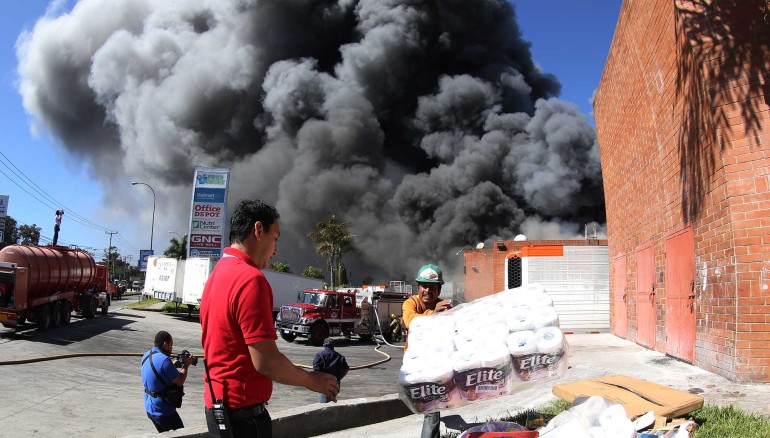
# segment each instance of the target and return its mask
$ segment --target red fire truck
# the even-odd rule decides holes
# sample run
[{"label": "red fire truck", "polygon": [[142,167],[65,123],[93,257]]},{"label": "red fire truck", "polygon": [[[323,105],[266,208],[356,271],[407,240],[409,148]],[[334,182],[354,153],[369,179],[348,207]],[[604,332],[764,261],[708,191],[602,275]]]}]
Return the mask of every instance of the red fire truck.
[{"label": "red fire truck", "polygon": [[360,290],[342,291],[332,291],[321,289],[307,289],[300,293],[297,303],[281,306],[274,325],[282,338],[288,342],[294,341],[298,336],[307,337],[312,345],[321,346],[325,337],[339,335],[349,336],[354,334],[364,341],[370,341],[374,335],[382,333],[387,336],[390,315],[395,314],[400,320],[403,301],[407,298],[406,293],[400,292],[377,291],[357,298],[357,292],[363,294]]}]

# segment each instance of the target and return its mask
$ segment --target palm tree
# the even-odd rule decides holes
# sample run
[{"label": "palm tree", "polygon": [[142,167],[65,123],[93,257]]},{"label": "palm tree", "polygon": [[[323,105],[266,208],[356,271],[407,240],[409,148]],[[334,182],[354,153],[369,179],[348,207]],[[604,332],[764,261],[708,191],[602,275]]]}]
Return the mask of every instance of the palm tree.
[{"label": "palm tree", "polygon": [[170,245],[163,253],[166,257],[185,260],[187,257],[187,241],[188,235],[183,235],[181,241],[175,237],[170,238]]},{"label": "palm tree", "polygon": [[317,222],[316,226],[317,230],[309,233],[308,236],[315,241],[317,252],[326,259],[329,268],[331,272],[331,288],[333,291],[335,279],[341,263],[342,255],[352,247],[352,240],[355,236],[347,231],[348,222],[341,222],[337,220],[335,215],[332,215],[327,222],[321,221]]}]

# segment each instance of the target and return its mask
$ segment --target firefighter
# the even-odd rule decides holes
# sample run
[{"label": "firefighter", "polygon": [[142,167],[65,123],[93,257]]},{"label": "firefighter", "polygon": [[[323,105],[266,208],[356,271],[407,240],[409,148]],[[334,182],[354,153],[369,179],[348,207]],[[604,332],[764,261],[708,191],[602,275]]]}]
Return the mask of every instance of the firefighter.
[{"label": "firefighter", "polygon": [[391,341],[398,342],[402,341],[402,328],[401,324],[399,320],[394,313],[390,313],[390,322],[389,324]]}]

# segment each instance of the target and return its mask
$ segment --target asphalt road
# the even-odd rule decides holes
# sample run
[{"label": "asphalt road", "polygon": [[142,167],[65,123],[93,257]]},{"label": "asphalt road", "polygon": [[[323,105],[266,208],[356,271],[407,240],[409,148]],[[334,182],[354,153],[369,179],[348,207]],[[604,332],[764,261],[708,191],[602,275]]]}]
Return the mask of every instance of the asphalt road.
[{"label": "asphalt road", "polygon": [[[0,436],[65,436],[96,437],[133,435],[156,431],[144,412],[142,384],[139,371],[141,354],[151,348],[155,333],[160,330],[168,330],[174,338],[175,354],[185,349],[200,354],[200,327],[197,317],[188,320],[186,313],[175,315],[127,309],[122,307],[135,301],[130,298],[113,302],[108,315],[85,320],[74,316],[70,325],[45,332],[38,332],[33,324],[27,324],[20,330],[0,328],[0,362],[51,356],[87,353],[135,353],[132,357],[94,357],[74,358],[17,365],[0,366],[0,384],[4,401],[0,405]],[[397,392],[397,377],[402,358],[402,350],[384,345],[380,350],[393,358],[388,362],[361,369],[353,369],[343,381],[340,399],[383,396]],[[203,368],[200,362],[197,367],[192,367],[186,385],[183,405],[179,412],[187,427],[205,425],[203,413]],[[316,395],[305,389],[276,384],[268,408],[272,414],[316,402]],[[339,338],[337,350],[345,356],[352,368],[373,363],[387,358],[374,350],[377,344]],[[311,346],[302,340],[288,343],[279,338],[277,342],[280,350],[295,363],[310,365],[313,357],[320,348]]]}]

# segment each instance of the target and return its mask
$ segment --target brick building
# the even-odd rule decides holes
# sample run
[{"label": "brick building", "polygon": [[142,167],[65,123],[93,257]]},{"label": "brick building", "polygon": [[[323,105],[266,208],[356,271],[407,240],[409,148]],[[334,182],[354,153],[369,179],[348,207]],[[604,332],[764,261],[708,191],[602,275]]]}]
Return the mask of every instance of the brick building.
[{"label": "brick building", "polygon": [[594,104],[605,188],[610,265],[611,332],[736,381],[770,382],[770,132],[770,74],[770,7],[765,0],[625,0]]},{"label": "brick building", "polygon": [[463,284],[465,301],[470,301],[508,289],[535,283],[541,284],[549,294],[558,313],[562,329],[566,333],[596,333],[610,331],[609,307],[608,254],[607,240],[593,239],[578,240],[538,240],[534,241],[518,240],[501,240],[494,242],[493,247],[488,249],[464,250]]}]

